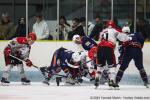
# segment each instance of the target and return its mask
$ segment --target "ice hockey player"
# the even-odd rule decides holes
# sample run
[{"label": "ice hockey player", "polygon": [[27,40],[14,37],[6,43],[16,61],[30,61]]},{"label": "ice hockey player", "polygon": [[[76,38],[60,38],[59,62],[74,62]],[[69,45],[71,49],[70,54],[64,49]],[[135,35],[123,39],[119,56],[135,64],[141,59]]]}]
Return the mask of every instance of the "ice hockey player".
[{"label": "ice hockey player", "polygon": [[[96,47],[97,47],[97,43],[92,39],[87,36],[80,37],[79,35],[74,35],[72,39],[76,44],[81,44],[84,50],[86,50],[91,53],[92,52],[91,56],[94,55],[94,53],[93,50],[95,50]],[[92,59],[96,63],[96,60],[94,56]],[[95,66],[95,69],[98,69],[96,68],[96,65],[94,65]],[[93,48],[93,49],[92,48]],[[92,49],[92,50],[91,49]]]},{"label": "ice hockey player", "polygon": [[120,82],[124,73],[124,72],[128,67],[131,60],[133,59],[135,63],[135,65],[139,71],[139,72],[144,83],[144,87],[145,86],[148,88],[149,87],[147,75],[143,65],[143,55],[142,50],[144,43],[144,39],[141,34],[137,33],[130,33],[130,30],[128,26],[124,26],[122,29],[122,31],[123,33],[128,35],[128,36],[132,37],[132,40],[127,42],[123,42],[121,48],[122,52],[121,50],[120,63],[120,67],[116,76],[115,85],[115,87],[119,87],[118,83]]},{"label": "ice hockey player", "polygon": [[96,89],[99,85],[99,79],[101,76],[104,69],[104,66],[107,66],[108,68],[108,85],[111,87],[109,88],[113,88],[115,75],[116,63],[115,55],[114,53],[114,49],[116,44],[116,40],[119,39],[121,41],[127,41],[131,39],[131,38],[126,35],[122,33],[121,32],[120,30],[116,29],[115,28],[115,23],[113,21],[109,20],[106,24],[107,28],[103,29],[103,30],[100,34],[100,43],[98,44],[97,57],[97,64],[98,64],[96,77],[95,82]]},{"label": "ice hockey player", "polygon": [[31,46],[34,42],[36,40],[36,36],[35,33],[30,33],[26,36],[28,37],[18,37],[13,39],[9,41],[8,45],[5,47],[4,51],[4,55],[6,67],[4,67],[4,71],[2,75],[1,83],[4,85],[9,85],[10,82],[8,81],[9,75],[9,74],[11,70],[14,66],[17,66],[18,70],[20,74],[22,84],[30,84],[30,80],[28,79],[27,78],[24,71],[23,65],[23,61],[25,61],[26,65],[30,67],[32,66],[32,63],[30,59],[29,58],[29,57]]},{"label": "ice hockey player", "polygon": [[[63,70],[65,74],[73,79],[77,76],[78,72],[78,69],[75,69],[79,67],[80,63],[80,57],[81,57],[79,53],[78,52],[74,52],[65,48],[62,47],[58,49],[54,52],[52,60],[50,66],[46,68],[45,67],[41,67],[41,71],[46,75],[45,73],[48,72],[48,75],[47,75],[45,80],[42,82],[44,83],[48,85],[49,85],[49,81],[53,75],[58,73],[62,70]],[[73,70],[71,69],[74,68]]]},{"label": "ice hockey player", "polygon": [[92,39],[87,36],[80,37],[79,35],[74,35],[72,39],[75,43],[80,44],[82,45],[83,49],[89,51],[93,46],[97,46],[97,43]]}]

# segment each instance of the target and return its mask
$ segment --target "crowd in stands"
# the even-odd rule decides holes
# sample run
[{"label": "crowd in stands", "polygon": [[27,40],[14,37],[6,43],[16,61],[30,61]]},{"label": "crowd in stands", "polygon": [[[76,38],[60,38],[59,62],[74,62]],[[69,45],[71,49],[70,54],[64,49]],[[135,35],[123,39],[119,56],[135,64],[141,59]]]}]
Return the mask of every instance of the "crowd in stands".
[{"label": "crowd in stands", "polygon": [[[99,36],[99,34],[105,27],[105,21],[103,21],[98,15],[94,20],[94,25],[92,22],[88,22],[88,28],[86,33],[86,21],[85,17],[77,18],[73,18],[72,20],[72,24],[68,23],[65,17],[66,16],[60,16],[59,23],[59,25],[56,25],[56,28],[54,32],[52,33],[50,33],[50,29],[46,21],[47,20],[44,20],[43,16],[41,13],[37,13],[36,15],[35,13],[35,21],[36,21],[33,25],[32,29],[31,30],[36,33],[38,41],[39,40],[52,40],[54,39],[52,35],[53,34],[57,34],[56,37],[57,40],[72,40],[72,37],[76,34],[83,36],[87,35],[95,40],[98,40]],[[0,22],[0,40],[9,40],[15,37],[25,37],[26,35],[26,24],[25,17],[22,17],[18,19],[18,22],[16,26],[12,21],[8,13],[4,13],[1,15]],[[138,32],[144,36],[145,40],[150,40],[150,25],[148,21],[148,20],[137,18],[136,27],[136,32]],[[132,18],[131,17],[128,21],[123,24],[128,24],[130,27],[131,32],[134,32],[134,22]],[[121,26],[118,25],[118,22],[116,18],[114,18],[114,20],[116,27],[121,29]],[[28,30],[29,32],[29,27]]]}]

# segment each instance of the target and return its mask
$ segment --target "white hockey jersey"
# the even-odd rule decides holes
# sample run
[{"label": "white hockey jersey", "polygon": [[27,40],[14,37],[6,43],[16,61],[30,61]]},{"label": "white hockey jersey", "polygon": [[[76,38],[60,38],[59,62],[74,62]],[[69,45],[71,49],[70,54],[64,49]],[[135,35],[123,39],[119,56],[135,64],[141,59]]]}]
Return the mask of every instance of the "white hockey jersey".
[{"label": "white hockey jersey", "polygon": [[7,47],[9,47],[11,50],[11,55],[18,57],[21,59],[25,60],[29,57],[31,46],[27,43],[27,39],[24,37],[17,37],[19,38],[15,38],[11,40],[10,40]]},{"label": "white hockey jersey", "polygon": [[100,42],[98,45],[101,46],[107,46],[113,48],[115,47],[117,39],[119,39],[119,40],[124,42],[127,41],[132,40],[130,39],[132,38],[127,35],[123,33],[119,30],[112,28],[108,28],[104,29],[101,33],[100,31],[100,38],[99,36]]}]

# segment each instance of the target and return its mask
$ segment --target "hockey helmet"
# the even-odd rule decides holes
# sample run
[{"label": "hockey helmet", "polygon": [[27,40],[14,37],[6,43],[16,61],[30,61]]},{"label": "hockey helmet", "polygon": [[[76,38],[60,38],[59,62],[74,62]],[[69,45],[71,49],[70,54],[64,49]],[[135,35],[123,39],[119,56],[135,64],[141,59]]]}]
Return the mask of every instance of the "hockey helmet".
[{"label": "hockey helmet", "polygon": [[81,57],[79,53],[78,52],[74,52],[72,55],[72,60],[75,62],[79,62],[81,59]]},{"label": "hockey helmet", "polygon": [[110,20],[109,21],[108,20],[106,24],[108,28],[109,27],[112,26],[110,27],[115,27],[115,25],[114,21]]},{"label": "hockey helmet", "polygon": [[35,33],[31,32],[30,32],[27,37],[30,38],[31,38],[31,40],[35,41],[37,38]]},{"label": "hockey helmet", "polygon": [[72,39],[75,43],[79,44],[81,40],[80,41],[80,36],[78,35],[74,35]]},{"label": "hockey helmet", "polygon": [[122,32],[125,33],[130,33],[130,28],[128,26],[124,26],[122,29]]}]

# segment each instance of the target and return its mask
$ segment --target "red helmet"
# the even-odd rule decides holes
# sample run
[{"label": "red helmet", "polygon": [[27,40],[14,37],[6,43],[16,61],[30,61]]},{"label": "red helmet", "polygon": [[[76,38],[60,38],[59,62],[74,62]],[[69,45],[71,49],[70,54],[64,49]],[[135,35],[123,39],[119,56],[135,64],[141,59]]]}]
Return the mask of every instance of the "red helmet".
[{"label": "red helmet", "polygon": [[108,28],[108,26],[115,27],[115,25],[114,21],[110,20],[109,21],[108,20],[106,24]]},{"label": "red helmet", "polygon": [[35,41],[37,38],[35,33],[31,32],[30,32],[27,37],[30,38]]}]

